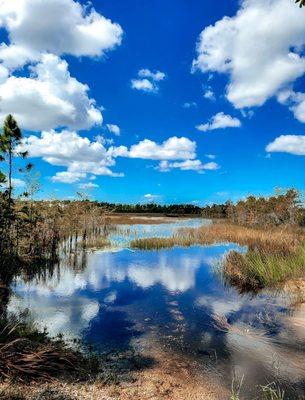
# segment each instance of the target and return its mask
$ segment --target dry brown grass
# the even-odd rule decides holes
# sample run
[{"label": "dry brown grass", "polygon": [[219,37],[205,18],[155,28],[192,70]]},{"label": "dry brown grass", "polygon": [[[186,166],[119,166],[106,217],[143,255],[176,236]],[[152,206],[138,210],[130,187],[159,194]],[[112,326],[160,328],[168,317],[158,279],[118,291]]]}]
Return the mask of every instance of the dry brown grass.
[{"label": "dry brown grass", "polygon": [[202,227],[198,229],[181,229],[179,234],[186,237],[194,243],[209,244],[224,242],[239,243],[237,244],[248,246],[250,250],[255,250],[280,254],[286,254],[296,252],[301,243],[305,241],[305,232],[301,230],[294,230],[291,228],[271,228],[266,230],[226,223],[222,222],[223,223],[217,223],[207,227]]},{"label": "dry brown grass", "polygon": [[175,246],[188,246],[196,244],[201,244],[206,245],[211,244],[228,242],[248,246],[250,250],[254,250],[280,254],[284,255],[294,253],[305,240],[305,232],[301,230],[293,230],[290,228],[276,228],[265,230],[241,226],[223,222],[219,222],[209,226],[204,226],[200,228],[183,228],[179,230],[177,234],[169,238],[155,238],[139,239],[135,240],[131,243],[131,247],[148,250],[152,249],[169,248]]},{"label": "dry brown grass", "polygon": [[5,378],[22,381],[25,380],[36,380],[43,379],[48,380],[63,373],[67,373],[78,370],[79,366],[80,355],[76,352],[66,347],[62,341],[52,341],[31,329],[22,327],[18,324],[14,325],[6,324],[0,333],[0,378]]}]

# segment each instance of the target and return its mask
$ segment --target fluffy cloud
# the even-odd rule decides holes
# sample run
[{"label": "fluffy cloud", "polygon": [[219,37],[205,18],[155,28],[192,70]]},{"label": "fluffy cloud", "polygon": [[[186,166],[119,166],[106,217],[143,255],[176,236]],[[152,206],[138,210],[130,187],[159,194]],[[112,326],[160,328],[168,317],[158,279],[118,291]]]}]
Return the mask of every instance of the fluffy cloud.
[{"label": "fluffy cloud", "polygon": [[208,100],[215,101],[215,95],[212,89],[211,88],[207,88],[204,93],[203,96],[204,98]]},{"label": "fluffy cloud", "polygon": [[138,71],[137,78],[131,80],[131,87],[136,90],[142,91],[150,93],[155,93],[159,91],[159,87],[158,83],[166,78],[166,74],[160,71],[153,72],[148,69],[142,69]]},{"label": "fluffy cloud", "polygon": [[[150,140],[146,139],[128,148],[124,146],[111,146],[106,149],[103,137],[99,136],[92,141],[89,138],[80,136],[77,132],[66,130],[57,133],[54,129],[49,131],[43,131],[39,136],[31,135],[23,140],[23,142],[18,151],[28,151],[31,158],[40,157],[45,161],[52,165],[66,168],[66,170],[57,172],[52,178],[53,182],[72,183],[76,183],[86,179],[94,180],[95,176],[102,176],[122,177],[122,173],[113,172],[112,169],[116,164],[116,158],[120,157],[162,161],[157,169],[163,171],[173,169],[201,171],[217,169],[218,165],[213,162],[202,164],[201,161],[196,159],[196,142],[190,140],[184,137],[171,137],[160,144]],[[97,186],[93,184],[90,184],[90,189]]]},{"label": "fluffy cloud", "polygon": [[303,123],[305,123],[305,93],[295,92],[292,90],[286,90],[279,93],[278,97],[278,101],[282,104],[288,105],[290,109],[294,114],[295,118],[299,121]]},{"label": "fluffy cloud", "polygon": [[188,160],[175,162],[161,161],[157,169],[162,172],[167,172],[173,169],[179,169],[183,171],[196,171],[203,174],[204,170],[215,170],[219,169],[219,165],[217,163],[213,162],[208,163],[204,164],[199,160],[195,159],[197,160]]},{"label": "fluffy cloud", "polygon": [[156,195],[148,193],[149,194],[145,194],[144,196],[145,200],[149,202],[153,202],[161,198],[161,196],[160,195]]},{"label": "fluffy cloud", "polygon": [[266,150],[268,152],[283,152],[292,154],[297,155],[305,155],[305,136],[299,135],[282,135],[274,140],[273,142],[267,145]]},{"label": "fluffy cloud", "polygon": [[177,137],[171,137],[163,142],[161,145],[153,141],[146,139],[135,145],[132,145],[129,151],[128,156],[131,158],[138,158],[156,160],[179,160],[194,159],[196,156],[196,143],[184,137],[179,138]]},{"label": "fluffy cloud", "polygon": [[131,86],[132,88],[140,91],[149,92],[156,92],[157,90],[157,86],[147,79],[133,79],[131,82]]},{"label": "fluffy cloud", "polygon": [[100,141],[91,141],[86,137],[82,137],[75,132],[68,131],[56,132],[52,130],[48,132],[44,132],[39,136],[32,135],[24,140],[22,148],[28,150],[30,157],[42,157],[43,160],[54,166],[67,167],[66,171],[59,172],[51,179],[56,182],[71,183],[77,182],[82,179],[87,177],[87,174],[114,176],[114,177],[123,175],[115,173],[109,168],[115,165],[114,155],[116,157],[122,150],[119,146],[115,151],[111,148],[107,150]]},{"label": "fluffy cloud", "polygon": [[211,118],[210,122],[196,126],[196,128],[200,131],[204,132],[212,130],[230,128],[236,128],[241,126],[241,121],[237,118],[232,117],[232,116],[224,114],[222,111]]},{"label": "fluffy cloud", "polygon": [[84,190],[97,188],[100,186],[97,184],[95,184],[91,182],[87,182],[89,183],[85,183],[79,184],[79,188]]},{"label": "fluffy cloud", "polygon": [[[0,121],[7,113],[14,113],[21,127],[28,130],[48,130],[60,127],[72,129],[87,129],[102,122],[102,115],[100,109],[95,105],[95,101],[88,96],[89,87],[79,82],[70,75],[67,62],[58,57],[64,55],[98,57],[121,43],[123,32],[121,27],[98,13],[91,7],[82,5],[78,2],[73,0],[54,0],[50,1],[40,0],[0,0],[0,27],[7,30],[8,43],[0,43],[0,94],[1,100]],[[16,69],[24,67],[18,74],[12,75]]]},{"label": "fluffy cloud", "polygon": [[94,9],[83,6],[78,2],[71,0],[54,0],[50,1],[40,0],[16,0],[12,1],[0,0],[0,27],[7,29],[11,45],[2,44],[0,51],[0,57],[3,61],[4,65],[13,68],[19,67],[29,62],[38,61],[41,53],[49,52],[57,55],[68,54],[75,56],[101,56],[108,50],[113,48],[121,43],[123,31],[121,27],[98,13]]},{"label": "fluffy cloud", "polygon": [[63,172],[58,172],[52,177],[52,181],[55,182],[65,183],[70,184],[77,182],[82,179],[86,178],[86,174],[85,173],[81,173],[66,171],[61,171]]},{"label": "fluffy cloud", "polygon": [[305,42],[305,20],[291,0],[244,0],[237,14],[232,17],[225,17],[212,26],[205,28],[200,36],[197,47],[198,58],[193,62],[193,68],[206,72],[212,72],[225,73],[229,75],[229,84],[227,88],[227,99],[237,108],[259,106],[263,105],[267,99],[277,94],[305,73],[305,60],[303,49]]},{"label": "fluffy cloud", "polygon": [[120,127],[114,124],[106,124],[106,126],[109,132],[110,132],[117,136],[120,136]]},{"label": "fluffy cloud", "polygon": [[160,71],[153,72],[148,69],[142,69],[138,71],[138,76],[142,78],[147,78],[157,82],[160,81],[164,80],[166,76],[166,74]]},{"label": "fluffy cloud", "polygon": [[64,126],[74,129],[82,129],[89,128],[94,125],[102,123],[102,115],[99,109],[95,106],[95,102],[88,97],[88,86],[81,83],[70,76],[67,62],[60,59],[56,55],[46,54],[42,57],[42,61],[35,66],[31,68],[31,77],[18,77],[12,76],[0,85],[1,111],[0,116],[1,120],[9,113],[13,112],[19,123],[22,128],[30,130],[47,130],[58,127]]}]

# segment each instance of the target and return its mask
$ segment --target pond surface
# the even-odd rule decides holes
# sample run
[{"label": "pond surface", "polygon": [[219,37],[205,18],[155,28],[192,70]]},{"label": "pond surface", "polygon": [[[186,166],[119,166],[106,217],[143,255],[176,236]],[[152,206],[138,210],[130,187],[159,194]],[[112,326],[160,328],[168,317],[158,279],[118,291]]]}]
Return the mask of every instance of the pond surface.
[{"label": "pond surface", "polygon": [[116,247],[102,251],[87,252],[76,257],[63,259],[59,265],[31,279],[19,277],[12,287],[13,291],[8,307],[11,312],[28,309],[36,322],[47,329],[51,335],[63,334],[67,337],[83,339],[102,351],[123,350],[132,347],[144,348],[151,343],[181,355],[202,368],[203,374],[208,369],[217,375],[225,386],[230,387],[234,373],[240,379],[244,376],[244,391],[249,392],[261,385],[276,381],[294,392],[302,393],[305,387],[305,322],[302,308],[291,307],[291,297],[281,293],[265,292],[256,296],[239,294],[237,290],[224,284],[221,275],[221,263],[225,255],[233,249],[242,251],[246,250],[234,244],[167,249],[159,251],[133,251],[128,248],[128,242],[135,237],[168,236],[181,226],[198,226],[209,222],[201,220],[190,220],[171,224],[122,226],[110,237]]}]

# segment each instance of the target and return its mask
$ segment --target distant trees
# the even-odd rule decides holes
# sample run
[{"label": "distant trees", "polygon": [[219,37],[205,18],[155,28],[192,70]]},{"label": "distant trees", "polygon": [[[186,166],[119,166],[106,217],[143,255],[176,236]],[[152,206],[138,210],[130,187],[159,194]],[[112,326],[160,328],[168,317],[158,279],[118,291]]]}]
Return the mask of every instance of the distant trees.
[{"label": "distant trees", "polygon": [[235,205],[231,202],[228,202],[224,204],[216,204],[209,206],[203,207],[203,215],[212,218],[226,218],[235,223],[244,225],[257,226],[271,225],[276,226],[285,224],[305,226],[305,211],[299,199],[299,194],[295,189],[291,189],[284,193],[269,197],[258,197],[250,196],[245,200],[238,201]]},{"label": "distant trees", "polygon": [[154,203],[140,204],[117,204],[96,202],[101,207],[103,207],[108,210],[111,210],[118,213],[160,213],[168,215],[201,215],[201,207],[191,204],[184,204],[162,205]]}]

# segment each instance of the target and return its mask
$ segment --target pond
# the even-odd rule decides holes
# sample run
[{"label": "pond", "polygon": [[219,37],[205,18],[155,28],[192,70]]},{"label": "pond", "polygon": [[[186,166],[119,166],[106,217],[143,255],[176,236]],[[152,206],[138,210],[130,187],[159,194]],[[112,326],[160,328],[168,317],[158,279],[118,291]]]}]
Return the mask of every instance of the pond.
[{"label": "pond", "polygon": [[72,258],[63,258],[59,264],[52,269],[30,279],[19,277],[12,286],[13,291],[7,309],[14,313],[27,309],[36,322],[47,329],[52,336],[62,333],[68,338],[80,338],[102,352],[121,351],[132,348],[160,359],[166,354],[166,360],[173,356],[182,358],[189,369],[193,368],[196,373],[208,374],[220,385],[230,388],[233,379],[244,380],[243,390],[254,396],[258,386],[276,382],[289,391],[302,393],[305,387],[304,357],[305,353],[305,325],[302,307],[291,307],[292,298],[286,293],[266,291],[258,295],[242,294],[224,282],[221,275],[221,261],[231,249],[242,251],[246,250],[235,244],[227,244],[208,246],[196,246],[155,251],[133,251],[128,248],[128,242],[136,237],[169,236],[179,227],[196,226],[210,223],[203,220],[195,219],[168,224],[122,226],[110,236],[114,246],[102,251],[89,251]]}]

